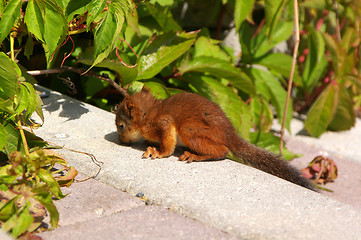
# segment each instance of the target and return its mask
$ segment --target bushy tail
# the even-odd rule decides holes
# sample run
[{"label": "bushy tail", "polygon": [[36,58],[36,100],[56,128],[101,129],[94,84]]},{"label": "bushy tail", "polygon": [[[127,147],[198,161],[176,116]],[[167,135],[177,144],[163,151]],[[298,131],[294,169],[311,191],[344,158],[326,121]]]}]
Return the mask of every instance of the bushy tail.
[{"label": "bushy tail", "polygon": [[243,162],[246,164],[263,171],[306,188],[316,191],[315,187],[314,187],[310,181],[305,178],[301,176],[300,172],[295,168],[289,164],[279,156],[264,149],[258,147],[245,141],[238,137],[236,137],[237,141],[233,137],[232,141],[227,141],[231,143],[228,147],[233,154]]}]

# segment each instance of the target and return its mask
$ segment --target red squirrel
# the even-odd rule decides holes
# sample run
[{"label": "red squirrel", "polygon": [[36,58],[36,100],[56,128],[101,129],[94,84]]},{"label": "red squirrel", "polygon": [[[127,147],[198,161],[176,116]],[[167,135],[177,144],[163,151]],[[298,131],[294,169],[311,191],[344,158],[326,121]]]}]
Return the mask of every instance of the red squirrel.
[{"label": "red squirrel", "polygon": [[122,102],[118,106],[115,121],[120,142],[128,144],[144,139],[150,142],[159,143],[159,149],[149,146],[143,154],[143,158],[162,158],[170,156],[174,151],[177,144],[185,146],[191,151],[186,151],[178,158],[181,161],[193,162],[191,161],[214,160],[225,159],[228,153],[231,152],[244,163],[258,169],[312,190],[315,190],[313,186],[308,180],[301,176],[298,170],[288,164],[281,157],[247,142],[238,136],[233,126],[219,106],[207,99],[196,94],[190,93],[181,93],[174,95],[167,99],[163,100],[158,100],[154,98],[147,88],[143,88],[141,91],[132,95],[126,95]]}]

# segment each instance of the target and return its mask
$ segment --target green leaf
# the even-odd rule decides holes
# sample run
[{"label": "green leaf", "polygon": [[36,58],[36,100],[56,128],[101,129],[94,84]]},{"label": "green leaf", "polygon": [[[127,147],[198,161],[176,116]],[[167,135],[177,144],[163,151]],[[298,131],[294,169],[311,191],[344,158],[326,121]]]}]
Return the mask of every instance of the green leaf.
[{"label": "green leaf", "polygon": [[170,32],[156,37],[150,44],[143,52],[138,61],[138,68],[139,70],[137,80],[145,79],[149,79],[153,77],[161,71],[168,65],[185,53],[193,44],[198,32],[182,33],[174,33]]},{"label": "green leaf", "polygon": [[299,3],[300,7],[315,8],[321,10],[329,9],[329,1],[321,0],[306,0],[303,2]]},{"label": "green leaf", "polygon": [[33,53],[33,48],[34,44],[33,43],[33,39],[31,35],[29,34],[27,39],[26,42],[24,51],[24,55],[29,59],[30,57]]},{"label": "green leaf", "polygon": [[95,33],[94,39],[95,47],[94,51],[95,49],[94,55],[97,56],[101,53],[105,51],[112,43],[114,38],[114,33],[115,33],[117,29],[117,25],[114,6],[112,4],[108,4],[108,9],[105,16],[103,20],[98,26]]},{"label": "green leaf", "polygon": [[0,3],[0,13],[2,13],[6,6],[5,5],[6,2],[2,0]]},{"label": "green leaf", "polygon": [[158,99],[165,99],[171,96],[171,95],[167,88],[161,84],[160,83],[149,81],[151,82],[146,82],[144,85],[149,89],[154,97]]},{"label": "green leaf", "polygon": [[90,69],[105,59],[114,49],[121,41],[123,39],[122,34],[123,25],[125,20],[124,15],[123,9],[118,5],[109,3],[108,5],[107,3],[108,9],[105,16],[101,22],[98,26],[95,32],[94,39],[94,61]]},{"label": "green leaf", "polygon": [[10,32],[12,27],[13,27],[15,22],[20,16],[20,11],[22,0],[10,0],[7,4],[1,17],[0,24],[0,43],[8,36]]},{"label": "green leaf", "polygon": [[160,6],[156,1],[155,4],[150,4],[147,0],[146,2],[146,6],[149,12],[157,22],[163,30],[164,32],[175,31],[181,31],[182,29],[176,21],[175,21],[169,8]]},{"label": "green leaf", "polygon": [[257,59],[268,53],[272,49],[279,43],[288,39],[292,36],[293,28],[293,22],[283,22],[279,23],[275,28],[271,39],[268,38],[266,34],[266,27],[263,27],[258,34],[254,37],[253,32],[257,30],[251,28],[250,24],[248,22],[244,21],[241,26],[239,32],[240,37],[239,38],[242,50],[242,61],[245,63],[251,63],[249,64],[257,63]]},{"label": "green leaf", "polygon": [[6,152],[2,151],[7,154],[11,154],[13,152],[18,150],[23,149],[22,141],[21,138],[20,134],[16,128],[16,127],[11,124],[12,123],[8,123],[4,125],[4,127],[8,134],[7,141],[6,145],[5,146]]},{"label": "green leaf", "polygon": [[[104,9],[106,5],[107,1],[92,0],[91,3],[84,9],[88,9],[89,10],[87,20],[87,29],[89,32],[90,26],[91,28],[91,23],[101,14]],[[74,0],[77,2],[78,2],[78,0]]]},{"label": "green leaf", "polygon": [[133,94],[141,91],[144,85],[145,84],[139,81],[132,81],[128,86],[127,92],[131,95]]},{"label": "green leaf", "polygon": [[332,120],[328,126],[328,129],[334,131],[343,131],[348,130],[355,125],[356,115],[355,117],[355,112],[353,108],[353,102],[349,92],[348,92],[347,88],[343,87],[340,87],[339,95],[339,99],[336,111],[334,115]]},{"label": "green leaf", "polygon": [[21,114],[25,109],[24,116],[24,120],[26,121],[32,114],[35,110],[37,105],[37,95],[34,88],[33,87],[30,83],[26,82],[21,82],[20,85],[20,90],[18,95],[17,96],[18,100],[18,104],[15,110],[15,114]]},{"label": "green leaf", "polygon": [[24,117],[25,121],[29,119],[36,109],[36,108],[38,104],[38,98],[35,90],[32,84],[31,84],[27,82],[22,82],[21,85],[25,86],[27,90],[29,93],[28,101],[27,103],[26,112],[24,113]]},{"label": "green leaf", "polygon": [[43,42],[45,44],[44,49],[46,53],[47,62],[49,68],[51,58],[54,52],[62,40],[64,40],[67,32],[67,22],[64,13],[63,9],[59,6],[56,0],[49,0],[45,1],[41,0],[29,0],[26,11],[25,17],[24,19],[29,31],[34,34],[36,38]]},{"label": "green leaf", "polygon": [[257,129],[262,132],[267,132],[271,129],[273,122],[274,116],[273,118],[273,113],[268,102],[263,98],[255,96],[251,99],[250,104],[250,110],[252,113],[253,118],[254,128]]},{"label": "green leaf", "polygon": [[201,56],[203,57],[198,57],[190,61],[187,60],[183,61],[179,67],[179,71],[183,74],[189,72],[207,72],[211,74],[220,78],[223,78],[229,81],[237,88],[248,94],[253,95],[255,92],[255,88],[252,82],[247,75],[242,72],[238,69],[232,66],[229,62],[215,58],[211,57]]},{"label": "green leaf", "polygon": [[271,40],[272,38],[272,36],[275,26],[277,26],[278,22],[284,7],[288,1],[286,0],[264,0],[265,8],[265,12],[266,24],[268,31],[267,30],[267,35]]},{"label": "green leaf", "polygon": [[20,71],[17,66],[4,52],[0,52],[0,100],[1,98],[5,100],[6,100],[11,97],[12,97],[16,94],[18,87],[19,86],[18,81],[20,77],[19,73]]},{"label": "green leaf", "polygon": [[200,36],[196,41],[194,47],[194,53],[193,57],[196,58],[202,56],[207,56],[216,58],[228,61],[230,60],[230,57],[222,50],[218,44],[218,41],[216,41],[210,38],[204,36]]},{"label": "green leaf", "polygon": [[43,16],[44,6],[39,4],[40,2],[36,0],[29,0],[27,6],[25,14],[24,20],[30,33],[34,34],[35,37],[41,41],[44,42],[44,18]]},{"label": "green leaf", "polygon": [[348,65],[347,58],[347,54],[345,50],[341,44],[337,39],[336,41],[336,37],[332,36],[327,33],[324,33],[323,35],[327,48],[330,52],[330,56],[333,62],[333,70],[335,71],[335,75],[338,76],[345,74],[344,70],[345,70],[347,63]]},{"label": "green leaf", "polygon": [[[119,58],[114,57],[115,54],[110,54],[109,57],[103,60],[99,63],[94,66],[98,67],[107,68],[114,71],[118,73],[121,78],[121,82],[123,86],[124,86],[135,80],[138,74],[138,67],[128,67],[126,66],[117,59]],[[91,65],[93,64],[93,60],[91,56],[90,55],[90,51],[87,51],[82,54],[81,55],[78,60],[79,62],[84,64]]]},{"label": "green leaf", "polygon": [[20,84],[20,90],[18,94],[17,95],[17,105],[15,109],[15,113],[16,115],[20,115],[27,107],[30,102],[30,94],[26,86],[22,84]]},{"label": "green leaf", "polygon": [[[57,5],[56,1],[52,0],[44,1],[44,42],[47,46],[49,51],[49,56],[51,56],[54,52],[58,46],[60,42],[64,39],[67,33],[67,22],[64,15],[63,10]],[[51,59],[48,58],[48,64]]]},{"label": "green leaf", "polygon": [[[24,152],[24,147],[19,131],[13,122],[8,122],[2,125],[4,126],[4,127],[7,132],[8,135],[6,144],[2,152],[6,154],[10,154],[15,151],[19,151]],[[36,136],[32,133],[25,130],[25,134],[29,147],[30,148],[39,147],[43,147],[47,144],[42,139]]]},{"label": "green leaf", "polygon": [[[8,186],[12,184],[14,183],[14,181],[20,177],[22,173],[19,171],[12,174],[9,174],[10,169],[13,169],[13,165],[8,164],[0,168],[0,180],[1,184],[0,186],[2,187],[5,185],[7,185]],[[0,211],[0,216],[1,216],[3,216],[2,207],[3,209],[4,205],[0,203],[1,208]],[[8,189],[8,187],[7,187],[4,189],[3,187],[0,191],[7,191]],[[2,217],[1,217],[0,218],[0,220],[3,220]],[[3,183],[4,185],[2,185]]]},{"label": "green leaf", "polygon": [[4,113],[4,119],[2,119],[6,121],[13,118],[16,113],[14,107],[15,107],[13,99],[9,98],[11,99],[3,100],[1,97],[0,100],[0,111]]},{"label": "green leaf", "polygon": [[[292,57],[289,55],[282,53],[271,53],[259,58],[255,64],[266,66],[269,70],[273,70],[278,72],[282,74],[285,78],[289,79],[292,62]],[[294,74],[294,81],[297,82],[301,82],[301,78],[300,77],[297,69],[296,67]]]},{"label": "green leaf", "polygon": [[309,46],[309,53],[306,58],[305,65],[303,73],[303,86],[308,92],[312,92],[313,89],[317,84],[324,73],[328,64],[328,63],[325,57],[325,42],[321,33],[315,30],[311,30],[309,36],[308,44]]},{"label": "green leaf", "polygon": [[[277,78],[267,71],[261,69],[253,68],[252,67],[251,72],[253,76],[257,87],[257,92],[265,97],[270,100],[272,104],[275,108],[280,125],[283,119],[286,100],[287,94],[286,90],[284,89]],[[292,117],[293,110],[292,103],[292,99],[290,99],[286,119],[286,129],[290,132],[290,124]]]},{"label": "green leaf", "polygon": [[355,74],[351,74],[350,73],[342,75],[342,77],[339,77],[345,80],[346,82],[350,82],[357,90],[357,91],[361,91],[361,76]]},{"label": "green leaf", "polygon": [[235,0],[235,4],[234,17],[236,32],[238,32],[242,23],[250,13],[254,4],[255,0]]},{"label": "green leaf", "polygon": [[5,145],[6,144],[8,135],[7,132],[2,124],[0,122],[0,151],[2,150]]},{"label": "green leaf", "polygon": [[78,0],[70,0],[66,8],[65,14],[67,18],[67,21],[70,22],[76,14],[83,15],[86,11],[90,11],[89,15],[87,16],[92,16],[93,14],[94,9],[88,5],[92,2],[96,2],[101,5],[102,4],[104,4],[105,7],[106,1],[85,0],[80,1]]},{"label": "green leaf", "polygon": [[46,183],[49,188],[51,193],[58,199],[60,199],[64,197],[64,196],[61,191],[57,181],[54,178],[49,171],[48,171],[44,169],[39,169],[38,174],[37,174],[42,181]]},{"label": "green leaf", "polygon": [[37,189],[38,190],[33,190],[39,192],[33,197],[37,200],[46,208],[50,215],[51,230],[52,229],[53,229],[58,225],[59,219],[59,214],[52,200],[52,195],[45,190],[41,190]]},{"label": "green leaf", "polygon": [[44,122],[44,117],[42,107],[42,100],[39,94],[37,94],[37,104],[35,108],[35,111],[42,121],[43,124]]},{"label": "green leaf", "polygon": [[6,221],[12,217],[17,211],[16,204],[15,202],[18,197],[15,197],[7,202],[6,204],[1,207],[0,212],[0,220],[2,221]]},{"label": "green leaf", "polygon": [[330,84],[322,93],[314,103],[311,107],[307,115],[307,118],[305,122],[305,128],[313,137],[317,137],[321,136],[321,134],[325,132],[330,123],[333,118],[337,108],[339,99],[339,87],[334,84]]},{"label": "green leaf", "polygon": [[[279,152],[280,146],[280,138],[275,136],[271,133],[252,132],[251,135],[251,142],[256,145],[267,150],[279,155],[281,153]],[[284,148],[282,153],[282,157],[286,160],[290,160],[296,157],[300,157],[302,155],[298,154],[295,154],[291,152],[286,148]]]},{"label": "green leaf", "polygon": [[240,136],[246,139],[249,139],[249,135],[250,129],[252,125],[251,120],[251,115],[249,111],[248,107],[241,99],[231,88],[224,85],[215,79],[208,76],[202,75],[198,73],[191,74],[186,74],[184,77],[190,84],[193,89],[199,94],[209,99],[219,105],[231,122]]},{"label": "green leaf", "polygon": [[[251,51],[254,52],[254,58],[260,57],[267,53],[275,46],[281,42],[286,40],[290,38],[292,36],[293,30],[293,22],[279,22],[274,28],[271,39],[267,38],[265,26],[253,40],[251,43]],[[248,33],[243,33],[246,34],[250,34]]]},{"label": "green leaf", "polygon": [[27,230],[33,222],[34,221],[34,217],[30,214],[30,209],[31,205],[30,202],[27,201],[27,202],[24,208],[20,213],[17,219],[16,218],[16,223],[12,230],[11,235],[11,236],[16,237],[17,237],[26,232]]}]

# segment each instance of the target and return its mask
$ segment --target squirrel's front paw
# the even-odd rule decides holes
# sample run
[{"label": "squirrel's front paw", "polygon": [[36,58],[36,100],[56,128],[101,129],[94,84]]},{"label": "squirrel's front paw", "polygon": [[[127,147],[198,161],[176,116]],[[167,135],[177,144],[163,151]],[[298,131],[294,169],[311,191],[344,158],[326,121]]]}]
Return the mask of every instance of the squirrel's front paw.
[{"label": "squirrel's front paw", "polygon": [[150,145],[144,153],[142,157],[144,158],[148,158],[151,157],[152,159],[159,158],[161,157],[159,151],[154,147],[150,147]]}]

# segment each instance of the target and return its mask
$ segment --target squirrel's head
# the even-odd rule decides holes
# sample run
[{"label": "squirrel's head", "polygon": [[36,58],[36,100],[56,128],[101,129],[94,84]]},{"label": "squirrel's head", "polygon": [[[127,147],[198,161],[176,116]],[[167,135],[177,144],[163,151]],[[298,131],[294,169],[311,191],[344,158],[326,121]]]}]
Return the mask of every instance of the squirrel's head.
[{"label": "squirrel's head", "polygon": [[119,139],[121,143],[128,144],[139,141],[142,137],[142,136],[138,121],[139,117],[137,112],[137,108],[134,104],[130,96],[126,96],[122,102],[118,106],[116,113],[116,117],[115,121],[117,129]]},{"label": "squirrel's head", "polygon": [[157,100],[155,99],[147,88],[143,87],[141,91],[132,95],[126,94],[122,102],[118,106],[116,112],[116,125],[119,137],[119,139],[122,143],[129,144],[141,140],[143,137],[141,131],[142,122],[153,105]]}]

